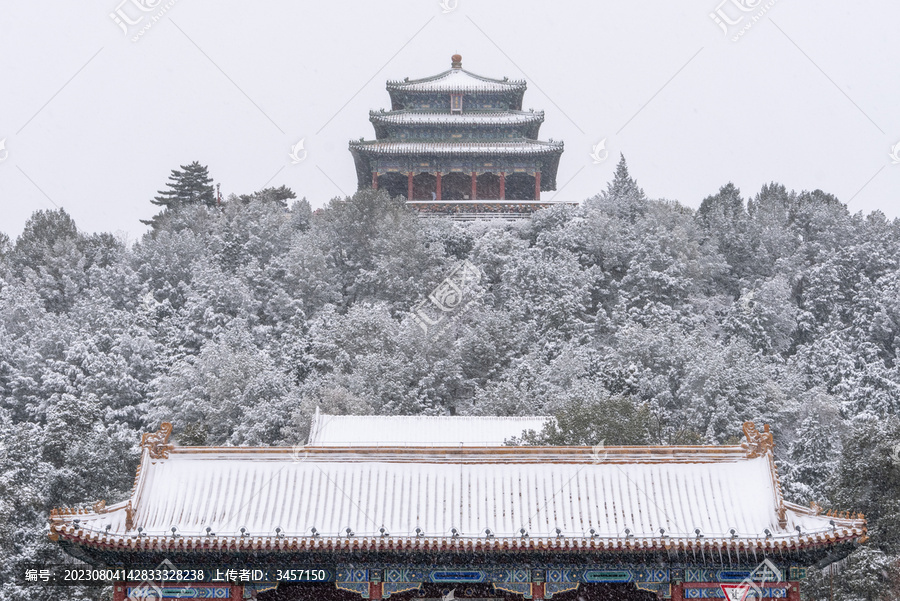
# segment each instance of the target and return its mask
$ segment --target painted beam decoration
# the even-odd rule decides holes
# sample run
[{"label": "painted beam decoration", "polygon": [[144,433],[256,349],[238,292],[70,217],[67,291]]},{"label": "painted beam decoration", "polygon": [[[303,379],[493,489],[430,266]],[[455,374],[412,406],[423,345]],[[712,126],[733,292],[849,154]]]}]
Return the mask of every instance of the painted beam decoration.
[{"label": "painted beam decoration", "polygon": [[[611,566],[594,566],[579,568],[549,566],[545,568],[531,569],[518,566],[506,566],[487,569],[464,569],[449,567],[408,566],[379,569],[348,569],[338,570],[337,588],[357,593],[364,599],[370,599],[370,583],[381,583],[381,600],[396,594],[421,589],[427,584],[453,585],[464,592],[466,585],[489,584],[498,592],[514,593],[526,599],[550,599],[559,594],[573,591],[586,584],[633,584],[636,589],[656,593],[663,598],[671,598],[673,585],[683,592],[685,598],[724,598],[720,584],[733,584],[752,591],[757,599],[770,598],[774,599],[787,598],[791,587],[806,576],[806,569],[798,566],[777,567],[771,560],[765,560],[754,569],[657,568]],[[540,595],[534,595],[536,585],[540,587]]]}]

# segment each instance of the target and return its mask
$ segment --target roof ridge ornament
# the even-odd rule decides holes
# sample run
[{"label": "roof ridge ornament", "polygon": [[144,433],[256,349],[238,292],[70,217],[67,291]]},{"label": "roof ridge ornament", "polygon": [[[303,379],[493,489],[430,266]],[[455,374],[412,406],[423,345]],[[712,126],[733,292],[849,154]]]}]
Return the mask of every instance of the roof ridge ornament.
[{"label": "roof ridge ornament", "polygon": [[461,69],[462,65],[462,57],[458,54],[454,54],[451,58],[451,67],[454,69]]},{"label": "roof ridge ornament", "polygon": [[125,524],[125,531],[127,532],[133,529],[135,525],[134,522],[135,513],[132,504],[131,500],[129,500],[125,508],[126,517]]},{"label": "roof ridge ornament", "polygon": [[748,452],[748,458],[756,458],[772,452],[774,448],[774,443],[769,424],[765,424],[762,432],[758,430],[753,421],[747,421],[743,423],[743,431],[748,441],[741,445],[744,450]]},{"label": "roof ridge ornament", "polygon": [[158,431],[154,433],[143,433],[141,441],[141,447],[148,450],[151,459],[167,459],[169,452],[175,447],[168,442],[173,429],[172,423],[168,422],[162,422]]}]

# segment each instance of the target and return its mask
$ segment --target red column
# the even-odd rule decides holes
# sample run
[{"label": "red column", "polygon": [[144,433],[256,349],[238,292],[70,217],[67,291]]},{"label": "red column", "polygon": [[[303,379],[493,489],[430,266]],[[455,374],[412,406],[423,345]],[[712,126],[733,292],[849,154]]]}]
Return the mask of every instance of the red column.
[{"label": "red column", "polygon": [[413,172],[409,172],[408,175],[408,191],[407,200],[412,200],[413,198]]},{"label": "red column", "polygon": [[800,601],[800,582],[788,582],[788,592],[787,597],[788,601]]},{"label": "red column", "polygon": [[500,193],[499,195],[501,200],[505,200],[505,172],[502,172],[498,175],[500,175]]},{"label": "red column", "polygon": [[382,583],[378,582],[369,582],[369,597],[370,601],[376,601],[382,599]]},{"label": "red column", "polygon": [[535,191],[534,200],[540,200],[541,184],[540,185],[541,179],[541,175],[540,171],[535,171]]},{"label": "red column", "polygon": [[377,172],[373,172],[372,175],[372,188],[376,190],[378,189],[378,176]]},{"label": "red column", "polygon": [[477,200],[477,176],[475,170],[471,174],[471,200]]},{"label": "red column", "polygon": [[125,601],[126,597],[126,588],[127,586],[125,582],[115,582],[113,589],[113,601]]},{"label": "red column", "polygon": [[440,171],[436,173],[436,200],[442,200],[442,174]]},{"label": "red column", "polygon": [[679,582],[671,582],[671,601],[684,601],[684,594],[683,583]]},{"label": "red column", "polygon": [[243,586],[236,584],[232,584],[230,593],[231,593],[230,597],[230,601],[243,601]]},{"label": "red column", "polygon": [[544,599],[545,591],[545,583],[531,583],[532,595],[532,601],[540,601]]}]

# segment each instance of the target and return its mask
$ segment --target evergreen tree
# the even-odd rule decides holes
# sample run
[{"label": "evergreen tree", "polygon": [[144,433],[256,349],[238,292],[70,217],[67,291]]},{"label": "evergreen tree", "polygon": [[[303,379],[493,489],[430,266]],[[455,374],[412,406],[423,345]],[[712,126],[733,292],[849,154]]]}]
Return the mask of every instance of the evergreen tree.
[{"label": "evergreen tree", "polygon": [[633,222],[648,209],[648,201],[643,190],[639,187],[634,179],[630,176],[624,155],[620,155],[620,159],[617,165],[613,179],[608,185],[607,190],[586,202],[585,206],[589,209],[593,208],[598,209],[608,214],[628,221]]},{"label": "evergreen tree", "polygon": [[295,199],[297,195],[288,187],[284,185],[277,188],[271,187],[260,190],[252,194],[243,194],[237,197],[242,202],[246,204],[255,201],[275,203],[282,207],[288,207],[288,200]]},{"label": "evergreen tree", "polygon": [[786,469],[782,475],[783,486],[785,494],[791,501],[806,505],[814,501],[821,504],[826,504],[827,486],[837,464],[836,431],[822,425],[817,414],[811,413],[801,424],[787,454]]},{"label": "evergreen tree", "polygon": [[630,176],[624,154],[620,154],[620,160],[617,165],[614,178],[608,186],[607,194],[614,198],[634,200],[643,200],[646,198],[643,190],[639,187],[634,179]]},{"label": "evergreen tree", "polygon": [[526,430],[521,437],[508,440],[506,444],[543,445],[608,445],[636,445],[647,444],[650,438],[648,430],[650,419],[650,413],[646,405],[639,404],[635,399],[623,396],[613,396],[594,383],[582,382],[567,394],[563,405],[553,418],[547,421],[541,431]]},{"label": "evergreen tree", "polygon": [[85,237],[79,233],[74,220],[62,209],[35,212],[26,223],[23,233],[17,240],[10,257],[14,273],[31,284],[44,301],[47,309],[56,312],[66,312],[83,289],[85,282],[85,258],[83,252]]},{"label": "evergreen tree", "polygon": [[168,190],[158,191],[158,196],[151,200],[152,204],[163,207],[163,211],[149,220],[142,220],[142,223],[158,228],[162,217],[170,211],[176,210],[187,205],[200,204],[209,207],[217,206],[217,198],[207,166],[201,165],[197,160],[187,165],[182,165],[180,170],[176,169],[172,170],[167,183]]}]

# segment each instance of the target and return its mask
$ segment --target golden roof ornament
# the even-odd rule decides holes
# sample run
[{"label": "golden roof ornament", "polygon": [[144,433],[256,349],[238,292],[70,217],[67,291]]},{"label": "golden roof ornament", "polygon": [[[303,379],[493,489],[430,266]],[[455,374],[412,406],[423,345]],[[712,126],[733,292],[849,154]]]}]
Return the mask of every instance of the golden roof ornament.
[{"label": "golden roof ornament", "polygon": [[743,431],[748,441],[741,445],[748,453],[748,458],[753,458],[762,456],[772,451],[774,447],[773,437],[770,431],[769,425],[765,424],[762,432],[759,431],[753,422],[749,421],[743,423]]},{"label": "golden roof ornament", "polygon": [[125,529],[126,532],[132,530],[134,527],[134,512],[131,500],[129,500],[126,506],[125,510],[126,514]]},{"label": "golden roof ornament", "polygon": [[168,454],[175,446],[168,442],[170,436],[172,432],[173,427],[170,422],[163,422],[157,432],[153,433],[144,433],[142,436],[141,447],[148,450],[151,459],[163,459],[168,458]]}]

